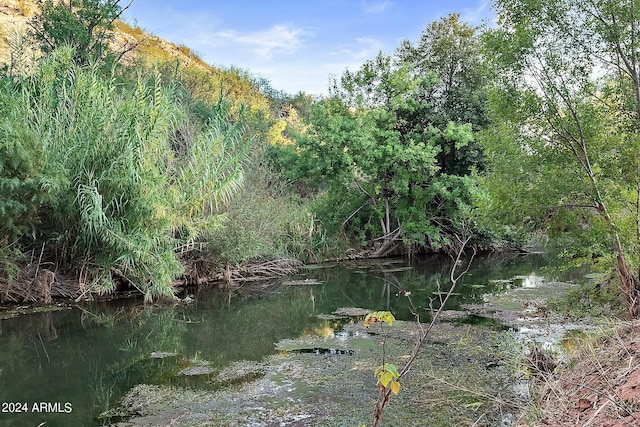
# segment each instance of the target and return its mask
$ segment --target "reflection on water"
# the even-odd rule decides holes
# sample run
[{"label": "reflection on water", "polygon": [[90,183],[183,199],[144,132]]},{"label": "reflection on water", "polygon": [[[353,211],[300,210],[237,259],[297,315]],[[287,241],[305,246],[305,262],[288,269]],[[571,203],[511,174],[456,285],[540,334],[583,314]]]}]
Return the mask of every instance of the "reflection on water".
[{"label": "reflection on water", "polygon": [[526,276],[516,276],[514,279],[521,281],[521,287],[526,288],[537,288],[541,286],[544,282],[544,278],[536,275],[537,274],[533,274]]},{"label": "reflection on water", "polygon": [[[274,284],[247,285],[234,294],[214,290],[198,289],[193,304],[145,307],[138,301],[128,300],[67,309],[0,320],[0,402],[26,403],[28,411],[21,413],[0,412],[0,426],[48,425],[101,425],[96,416],[113,406],[127,390],[138,383],[169,384],[196,387],[210,387],[207,375],[179,376],[179,372],[192,366],[206,366],[203,374],[215,372],[237,360],[257,360],[276,351],[274,344],[281,340],[309,335],[338,336],[346,319],[329,315],[340,307],[362,307],[379,310],[391,310],[397,319],[413,319],[414,315],[405,293],[410,292],[413,304],[423,320],[427,318],[430,305],[437,307],[439,295],[448,290],[449,259],[436,257],[378,262],[357,262],[325,268],[311,268],[288,280],[316,279],[322,284],[281,286]],[[494,256],[475,259],[472,269],[451,298],[448,309],[457,309],[462,303],[481,302],[485,293],[502,291],[507,286],[534,286],[541,281],[557,279],[542,270],[549,262],[542,256]],[[33,412],[33,404],[49,403],[47,412]],[[64,411],[66,403],[71,405],[72,411]]]}]

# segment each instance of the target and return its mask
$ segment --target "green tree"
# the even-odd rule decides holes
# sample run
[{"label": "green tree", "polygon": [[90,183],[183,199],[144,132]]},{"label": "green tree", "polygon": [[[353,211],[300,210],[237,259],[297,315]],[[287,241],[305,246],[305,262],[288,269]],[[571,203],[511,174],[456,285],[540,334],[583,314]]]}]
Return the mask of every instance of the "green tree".
[{"label": "green tree", "polygon": [[460,149],[474,139],[470,124],[457,124],[450,121],[438,127],[437,113],[427,96],[435,80],[434,74],[418,74],[409,63],[396,64],[390,56],[379,54],[375,59],[367,62],[355,73],[347,71],[332,89],[334,96],[315,105],[311,111],[312,131],[298,139],[297,146],[287,146],[280,158],[293,177],[307,177],[317,187],[325,186],[333,201],[332,211],[342,216],[339,220],[361,234],[361,238],[375,241],[372,256],[384,256],[402,242],[407,247],[445,249],[458,224],[468,213],[474,190],[470,177],[446,173],[437,159],[444,147]]},{"label": "green tree", "polygon": [[[420,75],[434,74],[436,78],[433,82],[427,95],[436,113],[430,119],[436,121],[436,126],[446,126],[447,122],[470,123],[474,132],[484,129],[489,123],[489,116],[487,106],[487,75],[484,59],[480,27],[474,27],[460,20],[459,14],[453,14],[428,24],[419,41],[414,44],[407,40],[402,42],[396,53],[400,61],[411,64]],[[460,148],[443,146],[439,156],[439,162],[447,173],[462,175],[467,174],[470,166],[482,168],[482,149],[475,140]]]},{"label": "green tree", "polygon": [[422,74],[432,72],[438,77],[438,81],[431,90],[437,92],[432,98],[435,107],[442,116],[442,120],[474,124],[474,131],[484,127],[489,123],[486,102],[487,73],[485,68],[482,41],[479,36],[481,28],[472,26],[460,20],[459,14],[452,14],[437,21],[429,23],[416,44],[404,39],[397,51],[397,56],[404,62],[412,64]]},{"label": "green tree", "polygon": [[[501,78],[491,99],[501,126],[487,138],[488,148],[495,160],[491,167],[493,173],[505,173],[500,161],[515,171],[511,181],[518,177],[538,184],[538,190],[521,181],[513,187],[524,192],[504,191],[504,185],[497,186],[504,193],[527,202],[515,204],[538,216],[534,220],[547,223],[552,219],[565,230],[575,230],[573,237],[590,233],[595,240],[608,241],[607,251],[614,254],[616,268],[632,317],[640,317],[640,281],[637,273],[640,239],[640,138],[640,67],[638,55],[640,44],[640,11],[630,2],[559,0],[497,0],[496,5],[500,20],[499,27],[486,36],[497,75]],[[527,188],[542,198],[527,197]],[[585,244],[584,239],[578,239],[578,244]]]},{"label": "green tree", "polygon": [[120,4],[120,0],[69,0],[65,1],[37,0],[39,12],[32,19],[29,23],[29,33],[32,38],[45,54],[49,54],[58,48],[64,45],[72,47],[75,53],[74,60],[80,64],[85,64],[91,61],[102,60],[113,55],[110,44],[114,23],[129,6],[132,2],[123,8]]}]

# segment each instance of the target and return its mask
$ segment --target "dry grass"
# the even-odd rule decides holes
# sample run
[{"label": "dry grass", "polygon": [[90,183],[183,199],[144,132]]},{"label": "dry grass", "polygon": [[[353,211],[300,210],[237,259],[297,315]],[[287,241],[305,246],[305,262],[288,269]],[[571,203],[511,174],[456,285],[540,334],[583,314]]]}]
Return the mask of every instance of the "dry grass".
[{"label": "dry grass", "polygon": [[598,335],[580,339],[577,344],[575,355],[560,367],[554,376],[546,376],[540,385],[539,396],[539,404],[544,415],[537,425],[562,426],[606,426],[615,427],[640,425],[640,329],[640,322],[636,321],[627,323],[602,331]]}]

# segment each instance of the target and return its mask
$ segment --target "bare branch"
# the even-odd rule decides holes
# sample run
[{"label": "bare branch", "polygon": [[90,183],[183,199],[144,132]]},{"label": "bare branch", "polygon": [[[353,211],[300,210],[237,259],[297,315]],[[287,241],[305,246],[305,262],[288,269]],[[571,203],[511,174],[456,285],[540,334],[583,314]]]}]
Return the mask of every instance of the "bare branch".
[{"label": "bare branch", "polygon": [[[433,315],[429,324],[426,328],[422,327],[418,314],[416,317],[416,321],[419,326],[420,335],[415,345],[409,358],[402,369],[399,373],[398,381],[404,377],[409,372],[429,334],[435,325],[448,300],[453,293],[456,287],[458,282],[469,270],[477,251],[475,247],[473,249],[473,254],[468,262],[464,271],[456,275],[457,266],[461,264],[461,260],[465,253],[465,249],[472,236],[467,236],[463,238],[456,236],[460,246],[454,259],[454,263],[450,271],[451,286],[438,309]],[[374,410],[374,418],[372,423],[372,427],[376,427],[381,419],[383,411],[391,396],[392,392],[390,388],[386,388],[378,400]]]}]

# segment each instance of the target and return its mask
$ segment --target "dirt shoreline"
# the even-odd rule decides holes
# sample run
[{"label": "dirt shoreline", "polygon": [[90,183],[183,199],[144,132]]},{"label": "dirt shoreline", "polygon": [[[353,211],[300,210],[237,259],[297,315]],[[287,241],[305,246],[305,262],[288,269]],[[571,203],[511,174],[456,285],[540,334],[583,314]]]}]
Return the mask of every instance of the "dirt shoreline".
[{"label": "dirt shoreline", "polygon": [[557,369],[553,376],[546,377],[539,384],[540,407],[542,414],[539,425],[558,427],[580,426],[607,427],[628,427],[640,425],[640,321],[633,321],[605,327],[595,335],[577,342],[570,358]]}]

